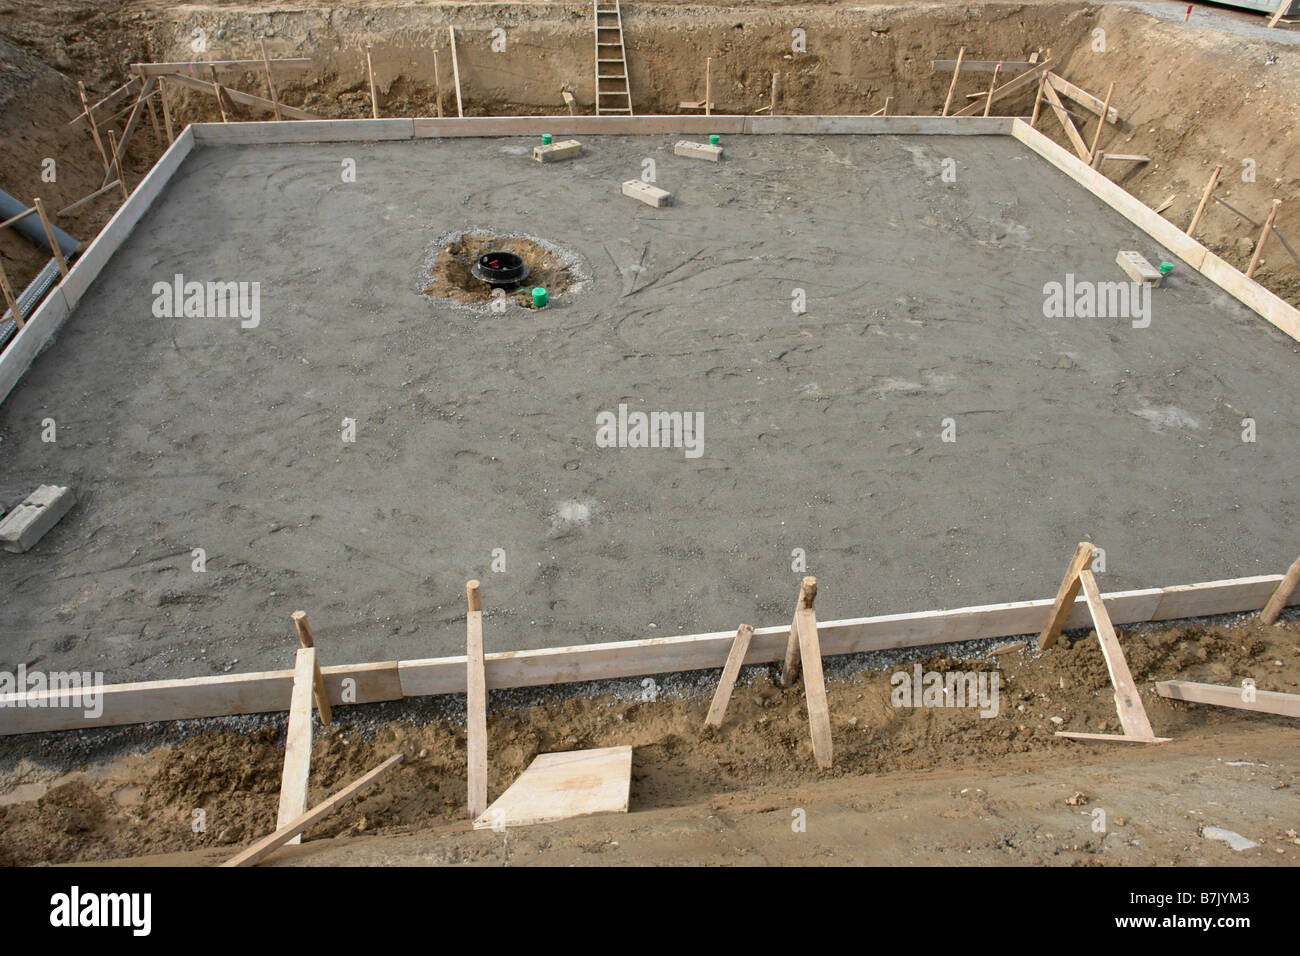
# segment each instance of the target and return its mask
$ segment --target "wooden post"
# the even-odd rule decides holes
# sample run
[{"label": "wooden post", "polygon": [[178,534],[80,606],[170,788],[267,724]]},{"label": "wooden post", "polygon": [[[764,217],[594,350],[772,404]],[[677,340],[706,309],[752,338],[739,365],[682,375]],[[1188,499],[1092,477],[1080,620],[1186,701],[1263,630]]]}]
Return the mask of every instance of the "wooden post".
[{"label": "wooden post", "polygon": [[706,116],[711,115],[711,57],[706,57],[706,82],[705,95],[704,112]]},{"label": "wooden post", "polygon": [[1034,127],[1040,112],[1043,95],[1043,85],[1047,81],[1046,74],[1040,77],[1037,87],[1034,106],[1031,118],[1030,126]]},{"label": "wooden post", "polygon": [[800,593],[796,603],[795,616],[790,629],[780,684],[787,689],[798,678],[800,667],[800,649],[797,612],[806,608],[812,608],[815,601],[817,586],[816,577],[808,576],[802,579]]},{"label": "wooden post", "polygon": [[948,114],[960,74],[962,62],[964,58],[964,45],[960,49],[949,90],[945,101],[941,115],[946,117]]},{"label": "wooden post", "polygon": [[173,125],[165,91],[164,78],[159,77],[158,81],[159,97],[161,103],[166,133],[169,145],[174,142]]},{"label": "wooden post", "polygon": [[1247,278],[1252,278],[1258,264],[1265,243],[1272,229],[1282,199],[1274,199],[1272,207],[1262,229],[1260,236],[1245,274]]},{"label": "wooden post", "polygon": [[273,80],[268,56],[266,50],[264,38],[259,39],[259,43],[267,81],[269,96],[274,106],[274,116],[277,121],[282,120],[281,112],[279,107],[278,96]]},{"label": "wooden post", "polygon": [[[328,696],[319,664],[317,660],[313,681],[313,694],[322,724],[329,725],[332,719]],[[300,642],[300,646],[304,648],[310,648],[315,646],[306,611],[295,611],[291,616]]]},{"label": "wooden post", "polygon": [[158,113],[152,94],[146,101],[154,134],[155,141],[161,144],[163,135],[160,123],[158,117]]},{"label": "wooden post", "polygon": [[1090,542],[1080,542],[1077,546],[1055,598],[1047,623],[1039,636],[1039,644],[1040,650],[1048,649],[1056,643],[1066,620],[1071,612],[1080,587],[1080,572],[1091,564],[1095,548]]},{"label": "wooden post", "polygon": [[799,637],[800,656],[803,663],[805,695],[810,724],[812,746],[817,764],[822,769],[829,769],[833,762],[832,738],[815,611],[812,606],[798,609],[795,616],[795,624]]},{"label": "wooden post", "polygon": [[21,313],[18,302],[3,268],[0,264],[0,290],[3,294],[5,302],[12,313],[17,325],[20,330],[25,326],[25,320]]},{"label": "wooden post", "polygon": [[992,80],[989,88],[983,116],[989,117],[993,101],[993,96],[1002,65],[1002,61],[999,61],[994,68]]},{"label": "wooden post", "polygon": [[1223,164],[1216,164],[1186,232],[1188,236],[1192,236],[1209,201],[1223,168]]},{"label": "wooden post", "polygon": [[225,107],[222,88],[218,81],[216,70],[214,66],[209,66],[212,86],[217,99],[220,112],[223,123],[227,123],[228,119]]},{"label": "wooden post", "polygon": [[[312,693],[316,663],[315,647],[299,648],[296,656],[293,684],[290,701],[280,796],[276,827],[280,829],[302,815],[307,810],[308,788],[312,743]],[[299,843],[302,837],[296,836],[286,842]]]},{"label": "wooden post", "polygon": [[770,104],[769,115],[777,115],[778,79],[778,74],[773,71],[772,78],[772,82]]},{"label": "wooden post", "polygon": [[111,168],[99,134],[98,127],[86,94],[84,84],[79,81],[78,88],[81,101],[93,138],[101,157],[106,175]]},{"label": "wooden post", "polygon": [[464,117],[458,63],[454,26],[449,25],[449,34],[456,94],[458,117]]},{"label": "wooden post", "polygon": [[1114,84],[1112,81],[1108,86],[1107,92],[1090,151],[1090,166],[1096,170],[1100,162],[1099,145],[1102,133],[1108,117]]},{"label": "wooden post", "polygon": [[439,118],[443,118],[442,91],[438,54],[435,48],[433,52],[434,73],[436,96],[436,113]]},{"label": "wooden post", "polygon": [[124,202],[129,198],[129,193],[125,185],[121,164],[121,158],[118,154],[116,138],[114,132],[110,129],[108,132],[110,143],[110,148],[113,158],[113,170],[116,176]]},{"label": "wooden post", "polygon": [[467,717],[468,808],[471,820],[478,818],[487,809],[487,778],[488,768],[486,714],[487,693],[485,680],[480,581],[470,580],[466,586],[468,604],[467,623],[467,691],[466,695]]},{"label": "wooden post", "polygon": [[373,70],[370,45],[366,45],[366,63],[372,107],[372,118],[379,118],[377,96]]},{"label": "wooden post", "polygon": [[46,213],[41,198],[35,198],[32,202],[42,223],[52,250],[52,254],[56,261],[62,276],[67,277],[69,270],[67,264],[56,238],[52,227]]},{"label": "wooden post", "polygon": [[742,665],[753,635],[753,626],[741,623],[732,644],[707,715],[705,721],[706,726],[720,727],[740,669]]},{"label": "wooden post", "polygon": [[1297,558],[1286,573],[1276,589],[1260,613],[1260,620],[1262,624],[1270,625],[1276,622],[1282,610],[1286,607],[1291,596],[1300,583],[1300,558]]}]

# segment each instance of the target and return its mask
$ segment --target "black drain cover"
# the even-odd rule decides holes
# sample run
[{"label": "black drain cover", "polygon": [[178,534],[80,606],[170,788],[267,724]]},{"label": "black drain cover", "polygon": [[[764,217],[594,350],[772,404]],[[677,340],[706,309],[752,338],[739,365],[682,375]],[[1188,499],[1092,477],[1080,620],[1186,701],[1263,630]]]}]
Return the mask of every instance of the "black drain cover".
[{"label": "black drain cover", "polygon": [[507,288],[517,286],[529,276],[530,269],[520,256],[506,252],[489,252],[480,256],[471,269],[471,273],[477,278],[495,287]]}]

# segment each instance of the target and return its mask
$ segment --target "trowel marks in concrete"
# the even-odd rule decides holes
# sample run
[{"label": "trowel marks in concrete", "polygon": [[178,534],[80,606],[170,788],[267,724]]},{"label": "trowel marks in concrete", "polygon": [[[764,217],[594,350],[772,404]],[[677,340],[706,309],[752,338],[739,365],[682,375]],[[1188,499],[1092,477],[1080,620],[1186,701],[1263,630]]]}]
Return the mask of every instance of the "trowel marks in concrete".
[{"label": "trowel marks in concrete", "polygon": [[[925,157],[954,160],[955,183],[917,167],[912,137],[727,137],[724,165],[677,159],[667,137],[596,137],[574,162],[546,167],[501,149],[530,139],[197,149],[0,411],[0,500],[13,504],[41,482],[75,483],[81,503],[27,555],[1,555],[0,665],[105,671],[112,681],[291,666],[293,609],[308,610],[324,663],[464,653],[464,580],[482,579],[488,651],[788,623],[805,556],[824,619],[1051,596],[1076,542],[1087,537],[1106,549],[1105,590],[1282,571],[1296,555],[1297,345],[1181,265],[1154,295],[1151,327],[1136,330],[1127,319],[1044,319],[1045,283],[1121,281],[1116,250],[1173,258],[1010,137],[925,137]],[[471,226],[542,237],[582,256],[594,269],[590,289],[551,307],[484,315],[431,302],[414,288],[423,255],[438,234]],[[261,283],[260,323],[151,315],[151,284],[179,274],[205,281]],[[597,413],[616,408],[703,416],[701,457],[670,447],[597,447]],[[621,200],[618,184],[639,174],[647,157],[679,203],[658,210]],[[57,443],[41,442],[41,420],[58,421]],[[340,182],[339,164],[356,158],[356,183]],[[1246,418],[1255,420],[1257,442],[1241,441]]]}]

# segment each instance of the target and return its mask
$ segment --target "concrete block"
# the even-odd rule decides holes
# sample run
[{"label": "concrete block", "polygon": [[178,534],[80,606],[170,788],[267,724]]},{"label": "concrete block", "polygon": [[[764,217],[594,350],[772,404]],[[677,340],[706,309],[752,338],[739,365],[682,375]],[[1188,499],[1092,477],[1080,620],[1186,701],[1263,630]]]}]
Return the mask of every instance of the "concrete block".
[{"label": "concrete block", "polygon": [[638,179],[624,182],[622,186],[622,194],[631,197],[654,207],[661,207],[668,203],[672,197],[671,193]]},{"label": "concrete block", "polygon": [[698,143],[689,141],[678,141],[674,147],[674,154],[678,156],[701,159],[716,162],[722,158],[723,146]]},{"label": "concrete block", "polygon": [[38,542],[45,533],[56,524],[75,502],[75,496],[69,487],[47,485],[41,485],[0,521],[0,542],[7,551],[19,553],[27,551]]},{"label": "concrete block", "polygon": [[582,154],[583,148],[579,141],[569,140],[550,144],[534,147],[533,158],[537,161],[544,163],[553,162],[572,158]]},{"label": "concrete block", "polygon": [[1136,251],[1126,250],[1118,252],[1116,262],[1130,278],[1133,281],[1159,286],[1163,277],[1159,271],[1144,257]]}]

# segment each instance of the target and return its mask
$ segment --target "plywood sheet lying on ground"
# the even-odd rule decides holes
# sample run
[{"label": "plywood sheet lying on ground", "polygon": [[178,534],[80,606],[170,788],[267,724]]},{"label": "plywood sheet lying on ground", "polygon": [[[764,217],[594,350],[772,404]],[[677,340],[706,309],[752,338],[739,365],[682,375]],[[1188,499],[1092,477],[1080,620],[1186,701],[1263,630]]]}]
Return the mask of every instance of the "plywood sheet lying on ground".
[{"label": "plywood sheet lying on ground", "polygon": [[632,751],[630,746],[615,747],[538,755],[516,781],[473,822],[474,829],[530,825],[601,813],[627,812],[629,804]]}]

